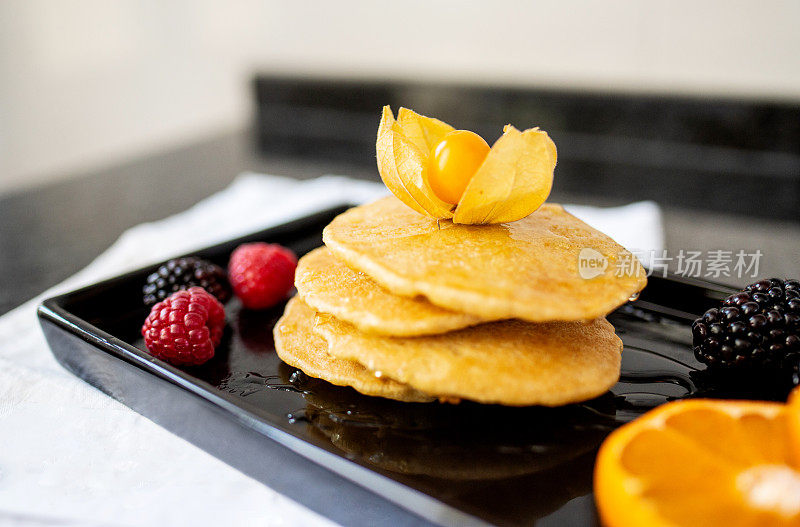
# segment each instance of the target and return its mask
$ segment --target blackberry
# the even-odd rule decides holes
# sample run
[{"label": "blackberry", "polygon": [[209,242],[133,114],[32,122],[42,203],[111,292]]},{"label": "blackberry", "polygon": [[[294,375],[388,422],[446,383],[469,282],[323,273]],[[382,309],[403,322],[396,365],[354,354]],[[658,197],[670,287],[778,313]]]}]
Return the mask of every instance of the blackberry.
[{"label": "blackberry", "polygon": [[693,350],[696,358],[712,369],[737,369],[782,370],[797,378],[800,361],[800,283],[796,280],[784,280],[773,278],[760,281],[747,286],[742,292],[730,296],[724,300],[721,307],[710,309],[692,324]]},{"label": "blackberry", "polygon": [[231,297],[232,291],[225,272],[222,268],[212,263],[197,257],[190,256],[171,260],[159,267],[157,271],[149,275],[143,288],[143,298],[145,306],[151,306],[165,299],[175,292],[195,286],[201,287],[218,299],[223,305]]}]

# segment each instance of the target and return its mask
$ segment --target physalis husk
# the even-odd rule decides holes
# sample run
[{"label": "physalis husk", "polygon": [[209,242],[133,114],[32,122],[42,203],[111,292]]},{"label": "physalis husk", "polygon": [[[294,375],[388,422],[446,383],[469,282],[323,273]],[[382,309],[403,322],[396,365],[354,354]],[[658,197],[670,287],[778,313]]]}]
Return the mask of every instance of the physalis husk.
[{"label": "physalis husk", "polygon": [[404,108],[400,108],[396,121],[390,107],[386,105],[383,109],[376,145],[378,169],[382,179],[391,192],[408,206],[421,213],[438,219],[452,219],[453,223],[472,224],[483,224],[515,221],[529,215],[542,205],[550,193],[557,154],[555,145],[546,133],[536,128],[520,131],[510,125],[505,126],[503,134],[494,144],[483,162],[469,181],[459,201],[455,206],[440,199],[433,191],[428,180],[428,168],[431,152],[447,133],[455,130],[452,126],[439,120],[423,116]]}]

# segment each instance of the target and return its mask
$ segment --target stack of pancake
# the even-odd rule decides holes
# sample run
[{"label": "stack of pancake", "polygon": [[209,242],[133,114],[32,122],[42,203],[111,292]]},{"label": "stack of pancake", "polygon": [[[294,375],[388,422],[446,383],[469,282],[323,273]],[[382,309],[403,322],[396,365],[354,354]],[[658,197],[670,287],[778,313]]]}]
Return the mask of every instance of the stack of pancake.
[{"label": "stack of pancake", "polygon": [[[349,210],[336,218],[323,230],[324,245],[300,259],[294,280],[299,295],[290,300],[274,331],[276,349],[282,360],[312,376],[337,385],[349,386],[364,394],[411,402],[468,400],[514,406],[535,405],[556,406],[593,398],[607,391],[619,378],[622,343],[604,316],[642,289],[646,282],[644,270],[634,256],[610,238],[572,216],[559,205],[546,204],[527,217],[514,222],[489,225],[465,225],[424,217],[392,196]],[[584,249],[605,260],[605,271],[589,279],[581,276],[578,257]]]}]

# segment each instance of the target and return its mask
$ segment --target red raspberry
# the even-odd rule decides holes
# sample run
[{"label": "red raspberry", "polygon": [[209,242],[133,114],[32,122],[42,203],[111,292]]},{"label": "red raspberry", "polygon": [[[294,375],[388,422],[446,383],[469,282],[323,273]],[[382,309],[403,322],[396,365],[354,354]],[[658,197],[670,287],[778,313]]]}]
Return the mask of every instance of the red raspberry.
[{"label": "red raspberry", "polygon": [[214,348],[220,343],[225,323],[225,313],[222,304],[213,296],[200,287],[192,287],[174,293],[164,300],[154,305],[141,330],[147,348],[151,355],[174,365],[198,365],[206,362],[214,356]]},{"label": "red raspberry", "polygon": [[259,242],[241,245],[232,253],[228,268],[229,280],[235,293],[240,299],[245,307],[252,309],[263,309],[273,306],[286,297],[293,286],[295,269],[297,264],[297,259],[293,252],[286,248],[276,244],[270,244]]}]

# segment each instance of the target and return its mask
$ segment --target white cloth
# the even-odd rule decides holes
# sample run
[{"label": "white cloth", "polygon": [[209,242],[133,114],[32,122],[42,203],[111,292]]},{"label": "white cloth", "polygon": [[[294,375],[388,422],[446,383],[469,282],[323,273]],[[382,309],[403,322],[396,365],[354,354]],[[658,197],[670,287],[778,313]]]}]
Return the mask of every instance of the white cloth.
[{"label": "white cloth", "polygon": [[[0,318],[0,523],[102,525],[212,524],[303,525],[331,525],[330,521],[246,476],[180,438],[173,435],[86,384],[62,369],[52,357],[36,321],[35,307],[44,298],[183,253],[252,232],[332,206],[369,201],[387,193],[383,185],[330,175],[310,181],[243,173],[231,186],[180,214],[129,229],[110,248],[78,274]],[[641,203],[619,208],[570,207],[574,213],[631,248],[660,250],[663,246],[660,210],[653,203]]]}]

